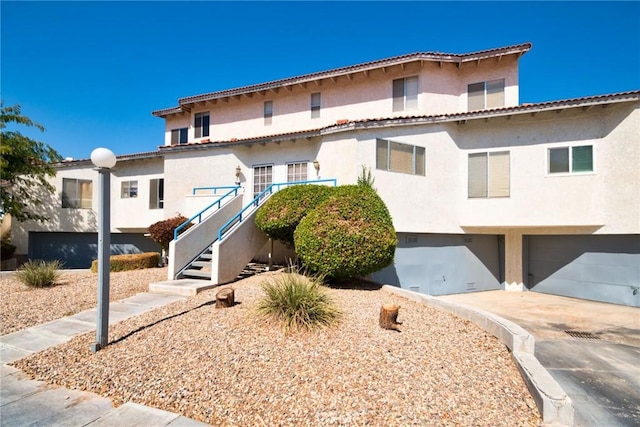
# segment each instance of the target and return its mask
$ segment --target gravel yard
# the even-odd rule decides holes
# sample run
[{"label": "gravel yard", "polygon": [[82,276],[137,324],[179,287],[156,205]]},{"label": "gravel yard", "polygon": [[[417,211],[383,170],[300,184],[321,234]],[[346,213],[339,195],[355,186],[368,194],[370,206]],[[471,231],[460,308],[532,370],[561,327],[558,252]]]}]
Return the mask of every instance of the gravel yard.
[{"label": "gravel yard", "polygon": [[[281,330],[252,316],[256,300],[262,293],[259,283],[280,273],[265,273],[234,283],[237,306],[225,309],[214,309],[215,289],[110,326],[110,346],[94,355],[89,351],[95,334],[89,333],[76,337],[67,343],[12,363],[37,379],[71,388],[92,391],[111,398],[116,405],[131,401],[174,412],[215,425],[257,426],[262,425],[373,425],[377,426],[418,425],[533,426],[541,424],[539,413],[507,349],[496,339],[470,323],[382,290],[330,289],[344,315],[337,327],[312,334],[296,333],[285,336]],[[47,310],[49,300],[58,300],[46,292],[61,292],[56,288],[42,291],[25,291],[17,300],[23,308],[34,311]],[[383,302],[400,304],[401,332],[383,330],[378,325],[378,313]],[[142,292],[153,279],[146,272],[114,273],[131,286],[137,279]],[[95,299],[95,284],[81,287]],[[66,286],[76,287],[75,281],[86,281],[83,276],[74,276]],[[3,288],[3,321],[6,302]],[[13,328],[26,327],[15,322]]]},{"label": "gravel yard", "polygon": [[[95,307],[97,303],[97,274],[83,270],[81,271],[65,271],[61,277],[60,284],[50,288],[31,288],[21,283],[11,275],[7,275],[0,278],[0,336],[19,330],[83,311]],[[123,299],[141,292],[147,292],[149,283],[167,279],[167,268],[158,268],[121,272],[113,272],[110,276],[110,300],[115,301]]]}]

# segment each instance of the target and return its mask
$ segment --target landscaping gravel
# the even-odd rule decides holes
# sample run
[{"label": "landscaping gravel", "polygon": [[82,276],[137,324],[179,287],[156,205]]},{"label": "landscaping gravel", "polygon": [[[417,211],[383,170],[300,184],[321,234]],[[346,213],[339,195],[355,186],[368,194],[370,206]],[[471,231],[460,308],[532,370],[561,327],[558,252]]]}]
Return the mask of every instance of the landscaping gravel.
[{"label": "landscaping gravel", "polygon": [[[0,279],[0,335],[4,335],[15,331],[74,314],[95,307],[97,303],[97,273],[92,273],[88,270],[68,271],[63,272],[58,284],[50,288],[31,288],[19,282],[13,274],[3,275]],[[156,268],[121,272],[111,272],[110,277],[110,301],[117,301],[131,296],[141,292],[148,292],[150,282],[167,280],[167,268]]]},{"label": "landscaping gravel", "polygon": [[[382,290],[329,289],[344,315],[335,327],[317,332],[284,334],[281,329],[253,316],[256,301],[262,294],[260,283],[281,273],[265,273],[232,284],[237,304],[230,308],[214,309],[215,289],[110,326],[110,345],[96,354],[89,352],[95,336],[89,332],[66,343],[12,363],[37,379],[74,389],[92,391],[112,399],[116,405],[130,401],[178,413],[214,425],[234,426],[285,425],[305,426],[350,425],[397,426],[416,425],[532,426],[541,424],[540,416],[508,350],[496,339],[469,322]],[[378,323],[379,307],[386,302],[400,305],[401,332],[380,329]]]}]

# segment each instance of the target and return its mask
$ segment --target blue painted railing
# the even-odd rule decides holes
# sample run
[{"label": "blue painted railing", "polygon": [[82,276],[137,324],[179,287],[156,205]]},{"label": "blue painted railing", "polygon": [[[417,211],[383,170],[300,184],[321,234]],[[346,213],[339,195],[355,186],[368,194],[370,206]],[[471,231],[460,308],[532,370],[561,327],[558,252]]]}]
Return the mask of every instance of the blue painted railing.
[{"label": "blue painted railing", "polygon": [[213,190],[213,195],[217,195],[217,191],[220,190],[226,190],[237,189],[240,187],[236,185],[233,186],[220,186],[200,187],[194,187],[192,190],[192,195],[196,195],[196,192],[200,190]]},{"label": "blue painted railing", "polygon": [[179,232],[183,229],[189,224],[197,219],[198,223],[202,222],[203,214],[213,207],[217,205],[218,210],[222,205],[222,201],[233,193],[233,197],[237,196],[240,186],[222,186],[220,187],[197,187],[193,189],[193,195],[197,189],[203,189],[214,190],[214,196],[218,189],[229,189],[229,191],[223,195],[216,201],[212,203],[193,216],[183,223],[174,229],[174,240],[178,240]]},{"label": "blue painted railing", "polygon": [[308,181],[301,181],[278,183],[271,184],[260,193],[246,206],[219,229],[218,234],[218,241],[221,241],[226,232],[235,224],[243,221],[243,214],[250,209],[254,209],[258,207],[263,197],[268,194],[273,194],[274,190],[277,191],[284,186],[325,183],[332,183],[334,187],[337,186],[337,179],[320,179],[322,180]]}]

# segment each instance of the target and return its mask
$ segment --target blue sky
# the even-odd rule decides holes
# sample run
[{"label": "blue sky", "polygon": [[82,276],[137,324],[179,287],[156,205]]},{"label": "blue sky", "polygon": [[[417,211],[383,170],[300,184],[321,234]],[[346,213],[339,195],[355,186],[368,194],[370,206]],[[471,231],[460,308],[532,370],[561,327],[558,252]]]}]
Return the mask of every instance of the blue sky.
[{"label": "blue sky", "polygon": [[419,51],[463,53],[532,41],[534,47],[520,60],[520,102],[538,102],[640,89],[640,2],[190,2],[16,2],[0,1],[1,21],[1,95],[5,105],[21,104],[23,113],[45,126],[46,132],[22,131],[54,147],[63,157],[88,158],[95,147],[106,146],[119,155],[154,150],[163,143],[164,121],[151,115],[151,111],[177,105],[177,98],[304,74]]}]

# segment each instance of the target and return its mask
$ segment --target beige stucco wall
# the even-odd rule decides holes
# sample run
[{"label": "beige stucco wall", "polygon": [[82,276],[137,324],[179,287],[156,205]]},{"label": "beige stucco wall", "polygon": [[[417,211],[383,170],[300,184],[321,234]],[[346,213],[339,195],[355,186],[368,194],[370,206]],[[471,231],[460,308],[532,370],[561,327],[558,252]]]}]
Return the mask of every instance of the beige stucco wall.
[{"label": "beige stucco wall", "polygon": [[[495,59],[484,60],[479,63],[466,63],[459,67],[448,63],[414,62],[406,65],[403,69],[398,66],[383,70],[372,70],[366,74],[362,72],[353,74],[351,78],[341,77],[335,80],[322,80],[320,84],[311,83],[245,96],[199,105],[189,113],[167,117],[166,123],[165,144],[170,146],[170,133],[173,128],[189,127],[189,142],[200,141],[194,138],[193,119],[196,113],[210,111],[210,136],[205,138],[216,141],[285,133],[302,130],[318,128],[334,124],[339,120],[352,120],[421,114],[426,115],[467,111],[467,84],[501,78],[505,78],[505,106],[518,105],[518,79],[517,60],[513,57],[506,57],[501,60]],[[392,112],[392,80],[412,76],[418,76],[419,92],[417,109],[398,112]],[[310,107],[310,94],[321,92],[321,112],[319,118],[311,118]],[[271,125],[264,125],[263,106],[265,101],[273,101],[273,116]]]},{"label": "beige stucco wall", "polygon": [[[40,212],[50,219],[43,223],[32,221],[21,223],[12,221],[12,239],[17,248],[17,254],[26,254],[28,249],[28,231],[76,232],[96,232],[98,227],[99,184],[98,173],[89,160],[66,165],[58,169],[55,177],[50,179],[56,190],[52,195],[42,191],[38,196],[43,202]],[[111,190],[111,232],[143,232],[150,224],[163,219],[163,209],[149,210],[149,178],[163,178],[163,159],[158,158],[121,161],[112,169],[110,184]],[[78,209],[62,208],[62,183],[64,178],[92,180],[92,209]],[[138,197],[130,199],[120,198],[121,182],[127,180],[138,180]]]},{"label": "beige stucco wall", "polygon": [[[637,166],[640,161],[640,111],[630,103],[603,108],[599,106],[588,110],[574,109],[483,120],[471,120],[463,124],[451,123],[375,129],[335,135],[332,140],[325,140],[319,154],[322,164],[337,164],[337,168],[323,167],[324,173],[339,175],[342,183],[353,181],[357,175],[345,173],[361,163],[367,163],[375,173],[375,186],[389,207],[397,232],[444,233],[484,232],[504,234],[506,229],[518,228],[529,233],[593,233],[597,234],[640,233],[640,170]],[[510,151],[510,198],[468,199],[468,155],[475,151]],[[426,177],[375,170],[375,146],[376,137],[426,148]],[[595,169],[593,173],[562,175],[547,175],[547,151],[549,147],[593,144]]]}]

